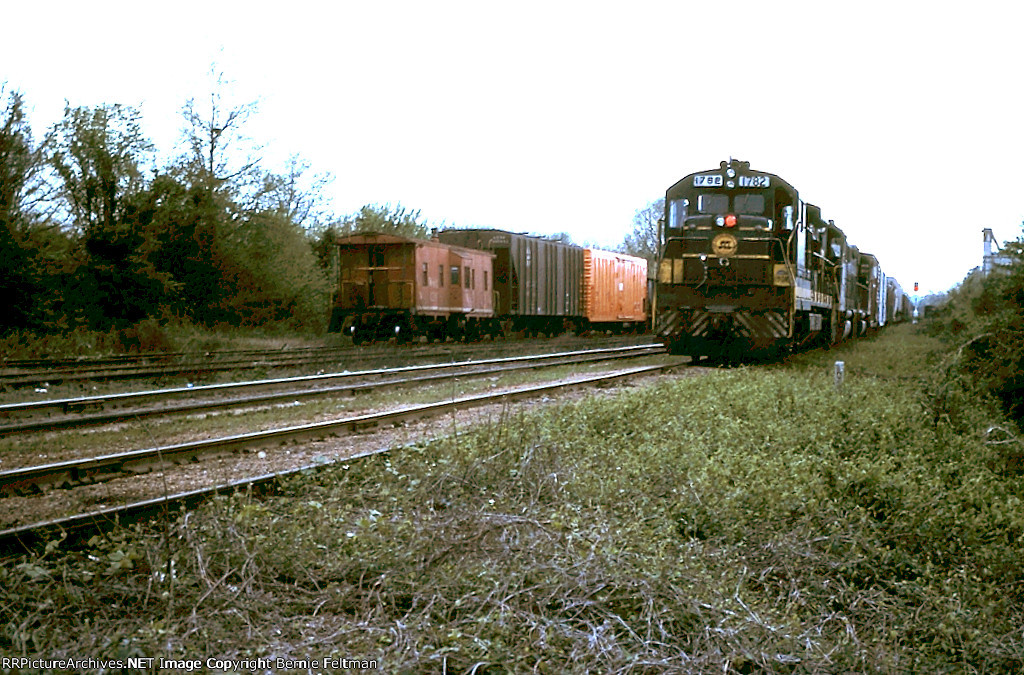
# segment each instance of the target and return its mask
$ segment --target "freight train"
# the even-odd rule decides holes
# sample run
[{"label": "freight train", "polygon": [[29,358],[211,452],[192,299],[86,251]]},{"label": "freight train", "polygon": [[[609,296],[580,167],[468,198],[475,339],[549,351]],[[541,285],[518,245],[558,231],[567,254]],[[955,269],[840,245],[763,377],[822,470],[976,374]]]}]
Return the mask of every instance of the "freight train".
[{"label": "freight train", "polygon": [[796,189],[777,175],[751,170],[748,161],[723,161],[718,169],[689,174],[666,190],[664,218],[659,229],[660,253],[654,299],[654,331],[672,352],[697,359],[771,355],[814,344],[830,345],[851,337],[863,336],[889,323],[910,319],[912,307],[897,281],[883,273],[875,256],[859,251],[833,221],[823,219],[820,208],[801,200]]},{"label": "freight train", "polygon": [[428,240],[376,233],[357,234],[337,240],[338,286],[334,295],[329,330],[350,335],[356,344],[394,339],[401,344],[419,339],[472,341],[486,337],[556,335],[569,331],[580,333],[595,331],[631,332],[643,329],[648,323],[647,262],[641,258],[499,230],[487,229],[449,229]]}]

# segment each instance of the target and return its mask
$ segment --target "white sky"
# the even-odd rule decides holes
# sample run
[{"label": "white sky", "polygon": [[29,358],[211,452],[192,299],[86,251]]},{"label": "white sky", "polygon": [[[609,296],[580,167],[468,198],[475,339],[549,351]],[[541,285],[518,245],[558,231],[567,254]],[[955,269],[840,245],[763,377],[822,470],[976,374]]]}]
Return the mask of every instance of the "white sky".
[{"label": "white sky", "polygon": [[343,2],[36,2],[5,2],[0,81],[25,94],[37,137],[61,116],[66,99],[72,106],[121,103],[141,108],[145,132],[165,154],[176,151],[185,99],[209,97],[209,69],[214,62],[234,84],[228,93],[239,103],[260,99],[260,113],[246,128],[276,162],[294,152],[336,179],[330,188],[335,213],[348,215],[367,203],[402,203],[435,224],[492,227],[540,233],[569,232],[576,242],[615,247],[631,229],[633,214],[686,174],[712,168],[731,156],[789,181],[908,289],[918,280],[923,291],[948,289],[981,262],[983,227],[992,227],[999,241],[1018,239],[1024,217],[1024,110],[1021,93],[1021,31],[1024,9],[1012,2],[855,2],[556,2],[347,1]]}]

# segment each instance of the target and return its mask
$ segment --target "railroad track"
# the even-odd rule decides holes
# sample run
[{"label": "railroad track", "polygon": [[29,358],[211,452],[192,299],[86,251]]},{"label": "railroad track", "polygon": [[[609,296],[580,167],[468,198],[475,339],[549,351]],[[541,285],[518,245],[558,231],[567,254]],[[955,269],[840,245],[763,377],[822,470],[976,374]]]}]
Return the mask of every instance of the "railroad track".
[{"label": "railroad track", "polygon": [[64,368],[98,368],[131,365],[141,365],[157,363],[178,362],[199,357],[207,361],[234,358],[261,358],[271,355],[288,355],[307,354],[337,348],[313,347],[294,347],[290,348],[285,345],[278,349],[242,349],[199,352],[185,352],[153,351],[149,352],[56,358],[0,359],[0,374],[16,371],[50,370]]},{"label": "railroad track", "polygon": [[[353,395],[378,388],[426,383],[458,376],[476,376],[511,370],[583,363],[620,358],[629,358],[664,353],[663,346],[656,344],[650,344],[460,362],[427,364],[384,369],[334,373],[134,392],[14,403],[0,405],[0,419],[11,419],[28,415],[34,418],[0,425],[0,438],[14,434],[65,429],[177,414],[191,413],[302,398]],[[186,396],[194,399],[201,396],[305,385],[304,389],[294,389],[216,400],[198,400],[176,405],[144,408],[134,407],[115,411],[95,412],[110,406],[137,406],[141,403],[166,401]],[[420,373],[430,373],[414,377],[345,385],[323,386],[331,382]],[[52,417],[54,410],[64,416]]]},{"label": "railroad track", "polygon": [[[664,364],[638,367],[551,383],[521,387],[507,391],[466,396],[442,402],[408,406],[388,411],[169,446],[132,451],[105,456],[0,472],[0,489],[6,492],[105,480],[129,473],[146,472],[163,465],[218,453],[266,447],[289,441],[305,440],[349,433],[376,426],[438,415],[455,410],[533,397],[573,387],[592,386],[628,378],[659,373],[685,365],[686,360],[676,360]],[[0,531],[0,553],[10,554],[58,534],[69,534],[77,537],[109,527],[118,522],[124,523],[174,507],[187,506],[215,494],[246,488],[259,488],[298,472],[387,451],[387,448],[335,460],[201,489]]]},{"label": "railroad track", "polygon": [[217,361],[202,360],[165,365],[117,365],[104,368],[91,365],[36,369],[30,371],[10,370],[0,375],[0,385],[16,388],[48,384],[90,381],[105,381],[156,378],[185,374],[191,375],[224,372],[252,368],[281,368],[337,362],[352,355],[352,349],[322,350],[314,354],[280,356],[265,354],[252,358]]},{"label": "railroad track", "polygon": [[[490,353],[509,350],[511,345],[529,344],[513,342],[469,345],[416,345],[400,347],[384,346],[373,348],[308,348],[289,350],[244,350],[210,353],[203,358],[184,361],[187,356],[180,353],[163,355],[152,354],[141,357],[116,356],[77,360],[72,359],[5,361],[0,369],[0,387],[20,388],[80,382],[92,382],[166,378],[179,375],[204,375],[256,368],[274,369],[348,362],[360,364],[397,358],[405,360],[435,359],[443,355]],[[623,338],[596,338],[620,344]]]}]

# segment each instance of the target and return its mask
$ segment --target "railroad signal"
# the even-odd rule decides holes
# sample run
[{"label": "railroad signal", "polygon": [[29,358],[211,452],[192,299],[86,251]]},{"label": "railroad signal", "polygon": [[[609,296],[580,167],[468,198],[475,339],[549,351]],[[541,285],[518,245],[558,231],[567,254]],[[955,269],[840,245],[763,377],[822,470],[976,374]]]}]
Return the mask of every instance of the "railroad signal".
[{"label": "railroad signal", "polygon": [[916,293],[919,289],[919,285],[918,282],[915,282],[914,285],[914,290]]}]

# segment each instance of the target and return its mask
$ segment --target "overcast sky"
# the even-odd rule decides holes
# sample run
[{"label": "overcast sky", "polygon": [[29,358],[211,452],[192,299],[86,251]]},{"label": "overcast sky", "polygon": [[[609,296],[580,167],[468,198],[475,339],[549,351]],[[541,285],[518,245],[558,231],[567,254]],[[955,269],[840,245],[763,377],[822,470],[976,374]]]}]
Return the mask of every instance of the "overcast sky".
[{"label": "overcast sky", "polygon": [[53,2],[4,3],[4,39],[0,41],[0,82],[25,94],[37,136],[61,116],[66,99],[72,106],[120,103],[141,108],[145,133],[168,155],[176,152],[185,100],[209,98],[211,63],[233,81],[228,96],[237,103],[259,100],[259,112],[246,129],[276,162],[296,152],[318,172],[333,173],[333,210],[343,216],[368,203],[402,203],[435,224],[500,228],[539,233],[569,232],[576,242],[613,247],[631,230],[633,215],[680,178],[734,156],[788,181],[907,288],[919,280],[923,291],[948,289],[982,261],[982,227],[991,227],[1000,241],[1018,239],[1024,217],[1024,111],[1021,104],[1021,31],[1024,10],[1009,2],[678,2],[368,2]]}]

